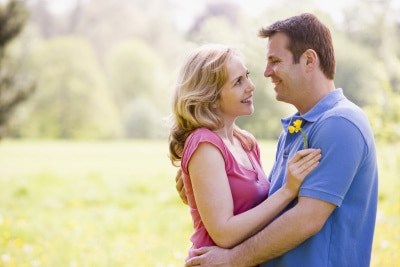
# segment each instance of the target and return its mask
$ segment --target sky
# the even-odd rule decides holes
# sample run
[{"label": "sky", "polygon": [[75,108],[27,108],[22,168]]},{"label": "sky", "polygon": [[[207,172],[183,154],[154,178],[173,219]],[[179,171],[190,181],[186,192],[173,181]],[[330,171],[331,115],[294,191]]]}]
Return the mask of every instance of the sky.
[{"label": "sky", "polygon": [[[172,0],[174,7],[179,15],[177,17],[177,23],[179,28],[185,29],[186,25],[191,25],[192,20],[196,17],[196,15],[200,14],[208,2],[216,0]],[[249,14],[252,15],[257,16],[267,8],[276,4],[276,0],[223,0],[226,1],[230,1],[238,5]],[[349,5],[357,1],[363,1],[361,0],[314,0],[321,9],[331,13],[333,18],[340,21],[341,17],[341,11]]]},{"label": "sky", "polygon": [[[194,18],[201,14],[208,2],[214,2],[219,0],[170,0],[171,3],[176,15],[176,22],[179,28],[183,30],[187,29],[191,24]],[[353,4],[358,2],[362,2],[368,5],[368,2],[383,1],[383,0],[314,0],[315,3],[323,10],[330,13],[336,22],[340,23],[342,18],[342,11]],[[277,0],[222,0],[225,1],[230,1],[238,5],[250,15],[258,15],[266,9],[266,8],[271,7],[277,3]],[[94,0],[30,0],[33,1],[47,1],[50,5],[51,10],[56,13],[61,13],[67,9],[73,8],[77,1],[85,2],[90,1],[96,1]],[[395,9],[400,18],[400,0],[385,0],[386,1],[390,1],[391,8]],[[112,1],[120,1],[118,0],[109,0]],[[6,0],[0,0],[1,2]]]},{"label": "sky", "polygon": [[[216,0],[171,0],[175,7],[183,11],[179,15],[185,19],[188,19],[189,17],[193,17],[193,14],[197,14],[201,12],[208,2],[214,1]],[[249,13],[249,14],[256,15],[263,11],[266,7],[271,6],[277,1],[275,0],[223,0],[226,1],[230,1],[236,3]],[[34,1],[47,1],[50,5],[53,12],[62,12],[66,9],[73,7],[78,0],[33,0]],[[339,11],[344,6],[350,2],[354,2],[354,0],[315,0],[324,9],[334,11]],[[79,0],[84,2],[89,0]],[[109,0],[112,1],[119,1],[117,0]],[[1,2],[6,0],[0,0]]]}]

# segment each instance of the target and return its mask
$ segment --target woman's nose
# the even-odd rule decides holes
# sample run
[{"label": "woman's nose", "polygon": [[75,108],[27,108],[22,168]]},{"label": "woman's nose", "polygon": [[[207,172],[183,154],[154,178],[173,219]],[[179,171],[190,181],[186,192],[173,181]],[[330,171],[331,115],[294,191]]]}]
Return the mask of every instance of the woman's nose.
[{"label": "woman's nose", "polygon": [[251,82],[253,81],[249,79],[249,83],[248,90],[253,91],[254,91],[256,87],[255,86],[253,82]]}]

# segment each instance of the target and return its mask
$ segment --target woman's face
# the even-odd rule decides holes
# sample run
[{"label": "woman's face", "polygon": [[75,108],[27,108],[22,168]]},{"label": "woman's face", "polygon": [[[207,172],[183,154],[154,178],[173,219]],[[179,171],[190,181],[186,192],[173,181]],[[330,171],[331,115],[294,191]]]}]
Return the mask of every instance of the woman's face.
[{"label": "woman's face", "polygon": [[220,98],[217,103],[217,107],[225,123],[229,123],[234,122],[235,119],[240,116],[250,115],[254,112],[253,99],[253,94],[255,87],[249,76],[248,70],[238,56],[234,56],[227,64],[227,69],[228,75],[226,83],[222,87]]}]

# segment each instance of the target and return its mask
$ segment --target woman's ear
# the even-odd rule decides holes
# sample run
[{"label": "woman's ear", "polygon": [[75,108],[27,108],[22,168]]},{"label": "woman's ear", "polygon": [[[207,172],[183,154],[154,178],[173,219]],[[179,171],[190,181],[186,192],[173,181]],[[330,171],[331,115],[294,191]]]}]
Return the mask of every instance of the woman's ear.
[{"label": "woman's ear", "polygon": [[218,106],[217,102],[214,102],[211,106],[211,107],[214,112],[217,112],[218,110]]},{"label": "woman's ear", "polygon": [[219,99],[216,99],[212,104],[212,108],[216,110],[217,109],[219,108]]}]

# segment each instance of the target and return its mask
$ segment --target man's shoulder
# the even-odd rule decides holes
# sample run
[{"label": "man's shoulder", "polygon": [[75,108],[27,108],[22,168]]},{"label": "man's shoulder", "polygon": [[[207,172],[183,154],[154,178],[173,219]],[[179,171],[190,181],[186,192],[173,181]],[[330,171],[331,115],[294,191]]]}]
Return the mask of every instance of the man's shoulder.
[{"label": "man's shoulder", "polygon": [[316,131],[321,132],[326,136],[329,133],[338,140],[338,136],[341,136],[346,139],[349,139],[361,137],[366,140],[369,139],[373,139],[373,134],[371,126],[368,118],[365,112],[358,106],[349,100],[346,99],[341,101],[330,109],[326,111],[314,125],[313,129]]},{"label": "man's shoulder", "polygon": [[322,118],[323,120],[331,117],[335,117],[338,119],[345,119],[354,122],[358,122],[363,121],[367,122],[367,117],[364,111],[358,106],[354,103],[347,99],[343,99],[336,104],[336,105],[329,109],[323,114]]}]

